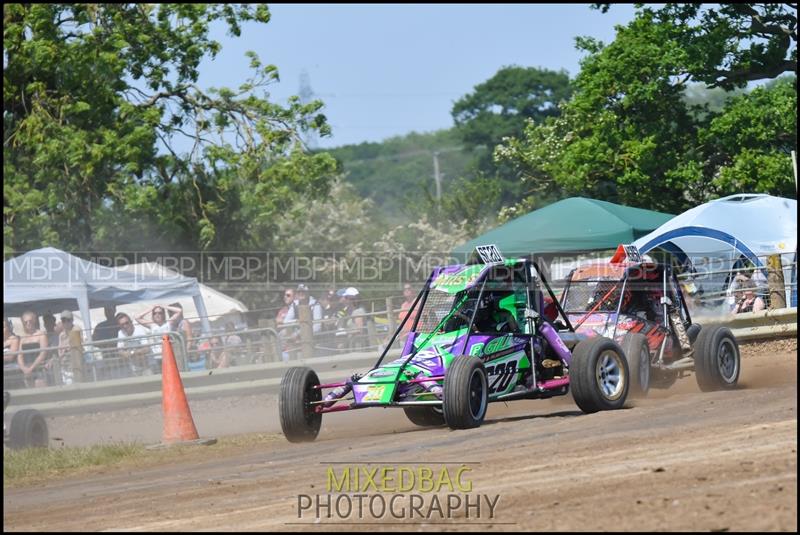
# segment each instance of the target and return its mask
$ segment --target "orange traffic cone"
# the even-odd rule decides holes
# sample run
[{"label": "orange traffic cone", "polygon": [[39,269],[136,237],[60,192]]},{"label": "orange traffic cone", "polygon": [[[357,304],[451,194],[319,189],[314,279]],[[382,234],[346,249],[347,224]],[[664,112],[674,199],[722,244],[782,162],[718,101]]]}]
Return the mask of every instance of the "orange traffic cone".
[{"label": "orange traffic cone", "polygon": [[177,442],[194,441],[199,439],[198,433],[193,420],[180,376],[170,340],[168,335],[163,335],[162,368],[162,409],[164,421],[163,436],[162,440],[164,444],[172,444]]}]

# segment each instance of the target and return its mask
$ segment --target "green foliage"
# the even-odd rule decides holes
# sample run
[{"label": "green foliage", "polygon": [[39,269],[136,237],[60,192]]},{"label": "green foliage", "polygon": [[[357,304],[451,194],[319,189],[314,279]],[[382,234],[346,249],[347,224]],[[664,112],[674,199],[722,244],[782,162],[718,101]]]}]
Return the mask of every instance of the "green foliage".
[{"label": "green foliage", "polygon": [[[490,79],[476,86],[474,91],[455,102],[451,112],[459,135],[464,145],[476,153],[462,186],[471,181],[475,182],[473,189],[491,184],[492,203],[487,203],[482,196],[480,206],[484,208],[484,215],[488,212],[498,212],[503,206],[516,202],[524,192],[515,168],[491,157],[494,147],[501,143],[504,138],[521,136],[527,122],[541,123],[560,114],[559,104],[569,99],[572,91],[568,74],[564,71],[555,71],[532,67],[508,66],[502,68]],[[453,199],[462,206],[465,197],[461,194],[461,201]]]},{"label": "green foliage", "polygon": [[792,176],[790,153],[797,145],[797,117],[796,80],[782,79],[768,87],[754,89],[751,93],[740,96],[732,100],[722,113],[712,119],[708,127],[700,132],[699,139],[704,149],[705,161],[717,163],[708,175],[713,177],[712,185],[716,192],[721,194],[745,191],[766,192],[791,197],[795,191]]},{"label": "green foliage", "polygon": [[434,153],[438,152],[443,195],[453,190],[453,181],[467,174],[470,163],[471,155],[464,151],[457,134],[452,129],[428,133],[414,133],[388,139],[380,143],[364,143],[331,149],[330,153],[340,162],[347,181],[363,197],[368,198],[375,203],[376,216],[388,224],[400,224],[411,218],[419,217],[415,208],[424,204],[434,190]]},{"label": "green foliage", "polygon": [[[721,80],[717,62],[738,60],[731,72],[749,65],[743,58],[756,54],[754,47],[735,53],[741,47],[748,47],[755,34],[737,34],[736,44],[724,29],[740,22],[741,9],[724,5],[718,10],[698,11],[692,7],[671,5],[661,10],[642,8],[633,22],[617,29],[616,39],[607,46],[588,38],[578,39],[578,46],[588,53],[575,81],[573,98],[562,106],[562,115],[540,124],[529,122],[522,137],[508,140],[494,152],[496,160],[513,164],[535,196],[560,191],[565,195],[582,195],[624,204],[676,213],[719,195],[745,191],[791,194],[791,169],[787,151],[796,144],[796,82],[781,83],[746,94],[713,95],[715,100],[694,96],[695,86],[686,86],[693,79],[728,89],[741,85],[737,80],[752,80],[770,73],[760,64],[750,63],[751,73]],[[701,37],[704,30],[690,26],[693,15],[711,24],[712,12],[718,17],[709,33],[719,32],[715,39]],[[775,14],[771,7],[752,7],[760,10]],[[722,49],[716,39],[725,40]]]},{"label": "green foliage", "polygon": [[199,62],[218,53],[221,45],[209,38],[209,26],[215,21],[225,21],[231,35],[239,35],[243,21],[269,22],[269,10],[264,6],[225,4],[98,4],[5,4],[4,9],[4,176],[4,246],[6,251],[53,245],[74,249],[110,247],[138,250],[156,247],[198,249],[270,244],[269,234],[248,235],[251,223],[259,230],[271,228],[274,215],[302,196],[323,195],[337,165],[327,154],[308,155],[301,146],[300,133],[310,128],[325,136],[330,132],[318,100],[304,105],[295,97],[285,107],[269,102],[264,89],[279,78],[276,66],[262,64],[255,54],[249,53],[253,75],[236,89],[222,88],[204,91],[196,86]]},{"label": "green foliage", "polygon": [[473,147],[480,146],[493,147],[499,143],[503,137],[521,135],[527,118],[533,120],[537,123],[542,122],[545,118],[558,116],[558,103],[568,100],[571,92],[568,74],[564,71],[554,71],[531,67],[507,66],[502,68],[490,79],[476,86],[474,91],[455,102],[451,111],[457,130],[466,146]]}]

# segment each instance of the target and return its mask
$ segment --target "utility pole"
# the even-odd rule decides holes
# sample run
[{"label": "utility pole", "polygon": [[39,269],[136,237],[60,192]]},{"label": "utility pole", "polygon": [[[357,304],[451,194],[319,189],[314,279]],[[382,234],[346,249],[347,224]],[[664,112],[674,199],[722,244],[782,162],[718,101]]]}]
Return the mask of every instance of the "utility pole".
[{"label": "utility pole", "polygon": [[[313,100],[314,94],[312,87],[311,89],[310,77],[306,69],[301,70],[300,79],[299,95],[301,104],[308,104]],[[309,149],[317,149],[317,138],[315,132],[309,129],[304,134],[305,139],[304,140]]]},{"label": "utility pole", "polygon": [[797,190],[798,181],[797,174],[797,155],[795,150],[791,151],[791,152],[794,175],[794,176],[796,187],[796,192]]},{"label": "utility pole", "polygon": [[439,159],[438,161],[439,152],[434,150],[433,155],[434,171],[434,175],[436,190],[436,194],[437,208],[441,210],[441,179],[439,167]]}]

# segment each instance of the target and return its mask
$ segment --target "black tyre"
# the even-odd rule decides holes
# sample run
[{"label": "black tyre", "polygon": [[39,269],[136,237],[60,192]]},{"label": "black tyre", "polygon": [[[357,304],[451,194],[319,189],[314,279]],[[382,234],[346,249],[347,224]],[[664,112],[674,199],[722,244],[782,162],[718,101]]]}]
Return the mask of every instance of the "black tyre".
[{"label": "black tyre", "polygon": [[734,388],[737,384],[740,372],[740,354],[737,341],[729,329],[718,325],[713,325],[702,328],[697,336],[694,346],[695,374],[698,385],[702,391],[722,390]]},{"label": "black tyre", "polygon": [[443,411],[437,407],[405,407],[404,411],[408,419],[413,423],[419,426],[425,427],[445,425],[445,421]]},{"label": "black tyre", "polygon": [[622,340],[621,347],[627,360],[630,376],[630,383],[629,392],[632,397],[643,397],[647,395],[650,387],[650,351],[647,339],[643,334],[637,333],[626,333]]},{"label": "black tyre", "polygon": [[298,442],[313,441],[317,436],[321,426],[322,414],[315,412],[316,405],[311,402],[321,401],[321,390],[314,387],[320,384],[318,377],[314,371],[306,367],[292,367],[285,374],[281,383],[279,399],[279,413],[281,426],[284,434],[290,442]]},{"label": "black tyre", "polygon": [[34,409],[24,409],[15,413],[12,418],[9,433],[9,446],[14,449],[19,449],[29,447],[47,447],[49,442],[49,434],[46,422],[42,414],[38,411]]},{"label": "black tyre", "polygon": [[651,368],[650,383],[650,388],[655,389],[668,389],[677,381],[679,373],[673,370],[663,370],[656,368]]},{"label": "black tyre", "polygon": [[624,405],[628,393],[630,376],[627,362],[623,351],[618,344],[607,338],[598,336],[587,340],[583,340],[574,348],[570,370],[570,384],[574,401],[584,413],[593,413],[598,411],[619,409]]},{"label": "black tyre", "polygon": [[446,423],[453,429],[466,429],[480,426],[485,416],[488,404],[488,383],[484,365],[477,357],[462,355],[454,358],[446,371],[443,388],[443,412]]},{"label": "black tyre", "polygon": [[694,344],[696,340],[698,335],[702,328],[700,324],[693,324],[688,327],[686,331],[689,339],[692,344]]}]

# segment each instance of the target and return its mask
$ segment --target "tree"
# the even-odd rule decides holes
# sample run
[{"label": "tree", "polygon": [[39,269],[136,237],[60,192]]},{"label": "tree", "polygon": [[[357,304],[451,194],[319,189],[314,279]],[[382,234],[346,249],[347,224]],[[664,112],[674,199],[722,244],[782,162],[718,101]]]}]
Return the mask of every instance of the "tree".
[{"label": "tree", "polygon": [[4,245],[6,252],[48,244],[71,248],[124,247],[212,248],[224,243],[229,248],[251,244],[249,227],[269,227],[272,218],[302,195],[323,195],[337,165],[326,153],[308,154],[302,145],[299,133],[310,128],[326,136],[330,131],[318,100],[304,105],[295,97],[285,107],[269,102],[263,89],[278,80],[278,71],[249,52],[253,76],[235,89],[222,88],[205,91],[197,86],[199,64],[204,57],[215,58],[221,45],[208,37],[211,24],[223,20],[232,36],[239,36],[242,22],[269,22],[267,6],[197,4],[5,4],[4,9]]},{"label": "tree", "polygon": [[505,137],[521,137],[527,120],[539,124],[548,118],[558,116],[560,112],[558,104],[569,99],[572,90],[568,74],[564,71],[555,71],[533,67],[505,66],[489,79],[475,87],[474,91],[456,101],[451,111],[456,127],[456,133],[460,136],[465,147],[476,155],[469,172],[461,177],[462,184],[474,180],[484,185],[489,181],[496,183],[490,188],[501,192],[493,206],[486,206],[485,201],[479,204],[490,212],[497,212],[501,206],[516,201],[523,192],[515,169],[503,162],[495,161],[492,157],[493,150]]},{"label": "tree", "polygon": [[[646,7],[625,27],[618,27],[615,40],[608,46],[589,38],[578,38],[578,47],[589,53],[574,83],[575,91],[572,99],[562,107],[562,115],[542,125],[529,123],[522,138],[510,139],[495,151],[496,158],[514,165],[523,175],[525,183],[537,188],[562,187],[565,194],[579,194],[641,207],[676,212],[718,195],[765,187],[767,192],[784,193],[785,188],[776,184],[789,161],[784,152],[796,139],[796,92],[785,88],[729,98],[721,111],[693,103],[685,93],[694,77],[700,80],[719,70],[712,64],[698,64],[698,58],[713,58],[712,50],[696,50],[699,45],[713,46],[707,40],[687,41],[685,28],[676,28],[677,21],[666,20],[662,14]],[[770,105],[788,115],[780,121]],[[744,121],[753,126],[744,138]],[[770,175],[763,180],[755,176],[756,172]],[[783,156],[786,164],[777,164]],[[758,172],[758,163],[766,166]]]},{"label": "tree", "polygon": [[[666,4],[663,8],[655,9],[638,4],[639,17],[653,15],[656,23],[669,31],[669,39],[677,44],[685,51],[687,58],[687,71],[697,81],[703,82],[712,87],[721,87],[727,90],[744,86],[751,81],[776,78],[784,73],[797,71],[797,7],[791,4],[765,3],[730,3],[726,4]],[[608,10],[610,4],[594,4],[604,12]]]},{"label": "tree", "polygon": [[531,119],[538,123],[543,122],[544,118],[558,116],[558,103],[568,100],[571,92],[569,76],[565,71],[555,71],[531,67],[507,66],[502,68],[490,79],[476,86],[474,92],[466,95],[455,102],[451,111],[457,130],[466,146],[473,148],[479,146],[493,147],[501,141],[504,136],[521,136],[526,120]]}]

